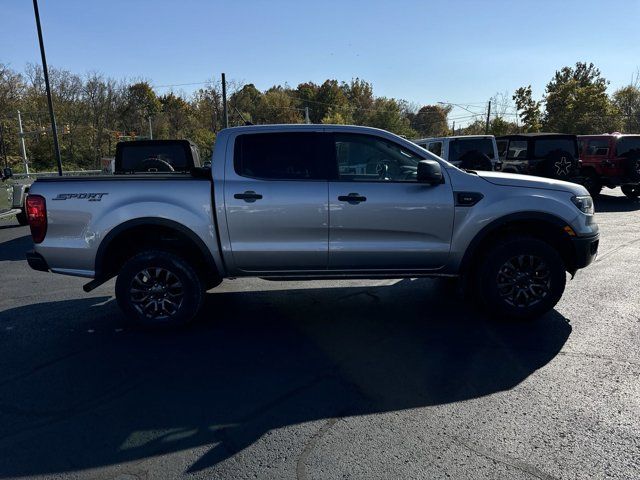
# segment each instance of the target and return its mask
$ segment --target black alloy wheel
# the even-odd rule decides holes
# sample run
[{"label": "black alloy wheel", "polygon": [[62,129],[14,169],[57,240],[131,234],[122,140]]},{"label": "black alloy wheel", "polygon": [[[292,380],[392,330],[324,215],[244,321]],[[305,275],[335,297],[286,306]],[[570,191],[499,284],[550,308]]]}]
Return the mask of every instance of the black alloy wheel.
[{"label": "black alloy wheel", "polygon": [[539,303],[550,294],[551,286],[551,277],[550,270],[546,263],[541,257],[533,255],[518,255],[509,259],[500,267],[496,280],[500,297],[508,304],[515,307],[530,307]]},{"label": "black alloy wheel", "polygon": [[159,250],[148,250],[137,254],[124,263],[116,280],[116,297],[118,304],[133,325],[145,328],[163,328],[180,326],[188,323],[196,317],[203,303],[205,282],[190,263],[178,254]]}]

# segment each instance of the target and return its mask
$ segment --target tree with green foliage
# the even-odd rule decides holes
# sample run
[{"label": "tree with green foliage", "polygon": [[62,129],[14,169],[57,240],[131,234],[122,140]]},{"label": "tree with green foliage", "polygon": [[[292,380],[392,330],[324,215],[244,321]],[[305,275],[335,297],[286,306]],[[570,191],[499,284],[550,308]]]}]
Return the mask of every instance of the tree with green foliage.
[{"label": "tree with green foliage", "polygon": [[533,100],[531,85],[526,86],[528,87],[521,87],[516,90],[512,98],[515,102],[518,113],[523,125],[525,132],[538,132],[541,130],[542,124],[541,120],[542,116],[540,108],[541,102]]},{"label": "tree with green foliage", "polygon": [[418,136],[423,137],[428,137],[441,136],[449,134],[448,115],[452,109],[452,105],[427,105],[420,108],[416,114],[411,119],[411,128],[416,131]]},{"label": "tree with green foliage", "polygon": [[619,111],[611,101],[606,91],[609,82],[602,76],[600,70],[591,63],[577,62],[575,67],[564,67],[556,73],[546,87],[545,99],[546,103],[543,124],[546,131],[579,134],[588,134],[610,132],[619,129],[621,125]]},{"label": "tree with green foliage", "polygon": [[621,113],[622,117],[621,121],[622,125],[622,131],[625,133],[640,133],[640,89],[637,82],[617,90],[613,95],[613,104]]}]

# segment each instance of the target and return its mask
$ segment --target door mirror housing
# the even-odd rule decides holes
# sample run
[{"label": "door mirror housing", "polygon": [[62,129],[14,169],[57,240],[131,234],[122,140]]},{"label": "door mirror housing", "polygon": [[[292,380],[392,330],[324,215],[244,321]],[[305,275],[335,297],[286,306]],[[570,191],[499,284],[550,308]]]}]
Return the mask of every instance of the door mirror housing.
[{"label": "door mirror housing", "polygon": [[420,183],[427,183],[433,185],[439,184],[443,183],[443,178],[442,169],[440,165],[437,161],[431,160],[423,160],[418,162],[417,169],[417,181]]},{"label": "door mirror housing", "polygon": [[12,169],[8,167],[7,167],[3,169],[2,176],[2,180],[5,180],[12,177],[13,175]]}]

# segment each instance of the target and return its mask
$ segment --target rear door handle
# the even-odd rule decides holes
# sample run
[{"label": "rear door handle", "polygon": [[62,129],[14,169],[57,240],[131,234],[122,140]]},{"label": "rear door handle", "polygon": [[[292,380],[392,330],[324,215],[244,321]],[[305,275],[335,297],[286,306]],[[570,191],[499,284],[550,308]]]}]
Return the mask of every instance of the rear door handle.
[{"label": "rear door handle", "polygon": [[338,200],[340,201],[347,202],[351,204],[355,204],[366,201],[367,200],[365,196],[362,196],[357,193],[350,193],[347,195],[338,196]]},{"label": "rear door handle", "polygon": [[240,193],[234,194],[234,198],[236,199],[240,199],[244,200],[249,203],[255,202],[255,201],[263,198],[263,196],[253,191],[245,191],[244,193]]}]

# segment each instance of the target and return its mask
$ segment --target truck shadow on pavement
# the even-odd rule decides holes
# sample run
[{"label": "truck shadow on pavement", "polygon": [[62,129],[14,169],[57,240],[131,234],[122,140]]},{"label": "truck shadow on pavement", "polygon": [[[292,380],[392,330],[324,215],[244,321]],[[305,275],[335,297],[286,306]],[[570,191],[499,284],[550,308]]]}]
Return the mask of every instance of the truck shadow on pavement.
[{"label": "truck shadow on pavement", "polygon": [[25,260],[25,253],[33,247],[33,243],[30,235],[26,235],[21,237],[16,238],[0,243],[0,261],[20,261]]},{"label": "truck shadow on pavement", "polygon": [[594,198],[594,205],[596,214],[602,212],[632,212],[640,210],[640,199],[631,199],[624,196],[620,196],[601,194]]},{"label": "truck shadow on pavement", "polygon": [[536,322],[515,324],[488,320],[464,306],[446,282],[423,279],[369,287],[286,288],[274,283],[271,290],[248,292],[213,292],[207,295],[207,307],[198,322],[188,329],[176,332],[149,333],[126,330],[114,301],[109,296],[30,305],[0,312],[0,477],[71,472],[120,464],[205,446],[206,452],[186,467],[187,472],[201,471],[243,451],[269,432],[282,427],[341,416],[365,415],[469,400],[512,388],[556,357],[572,331],[568,321],[555,310]]}]

